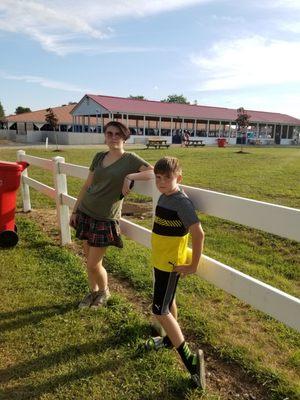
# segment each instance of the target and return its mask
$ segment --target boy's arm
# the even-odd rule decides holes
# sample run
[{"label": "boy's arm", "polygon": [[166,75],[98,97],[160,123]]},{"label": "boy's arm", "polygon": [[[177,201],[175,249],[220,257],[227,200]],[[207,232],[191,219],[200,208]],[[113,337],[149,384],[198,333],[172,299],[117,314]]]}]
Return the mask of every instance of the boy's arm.
[{"label": "boy's arm", "polygon": [[200,223],[196,223],[192,225],[191,225],[189,229],[189,231],[192,237],[192,260],[190,264],[180,265],[178,265],[172,270],[179,273],[183,275],[184,276],[188,274],[192,274],[196,272],[200,259],[203,250],[204,240],[204,232]]}]

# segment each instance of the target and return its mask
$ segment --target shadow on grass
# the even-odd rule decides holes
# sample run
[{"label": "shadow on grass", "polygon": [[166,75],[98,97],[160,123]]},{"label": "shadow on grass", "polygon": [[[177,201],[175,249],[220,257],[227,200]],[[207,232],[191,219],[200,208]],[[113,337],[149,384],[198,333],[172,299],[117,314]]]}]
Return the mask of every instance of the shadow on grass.
[{"label": "shadow on grass", "polygon": [[[54,394],[59,388],[62,392],[65,387],[70,396],[65,398],[74,398],[70,391],[73,382],[80,387],[72,387],[76,394],[77,398],[83,398],[84,393],[80,393],[81,381],[85,382],[94,376],[111,371],[112,375],[118,376],[118,381],[123,380],[118,375],[118,369],[123,368],[126,361],[119,358],[117,362],[113,357],[109,361],[101,362],[101,353],[111,348],[113,336],[104,339],[84,344],[68,346],[62,350],[36,358],[5,369],[0,370],[0,381],[2,385],[2,390],[0,390],[0,398],[12,400],[15,399],[37,399],[46,394]],[[183,376],[178,379],[178,376],[169,379],[163,387],[159,386],[157,392],[143,395],[143,399],[153,400],[169,398],[170,395],[172,399],[183,399],[192,386],[190,380]],[[73,364],[82,356],[86,357],[95,354],[99,354],[99,365],[93,366],[81,367],[67,374],[59,374],[60,369],[59,365],[70,363]],[[17,384],[12,386],[13,380],[27,379],[31,379],[30,376],[52,367],[57,367],[50,379],[40,383]],[[147,392],[147,384],[138,377],[140,390]],[[8,383],[9,387],[3,388],[4,383]],[[120,385],[120,394],[122,393],[122,389]],[[92,386],[92,381],[89,382]]]},{"label": "shadow on grass", "polygon": [[[118,364],[113,361],[115,360],[109,360],[109,361],[100,365],[93,367],[82,368],[75,371],[69,374],[66,374],[54,377],[42,383],[38,384],[33,383],[26,385],[19,385],[5,389],[0,391],[0,398],[3,399],[12,400],[39,399],[43,395],[47,393],[55,393],[59,388],[63,389],[63,386],[68,386],[73,382],[84,379],[88,379],[94,375],[100,374],[104,372],[110,371],[114,371],[118,369]],[[71,396],[68,398],[76,398]]]},{"label": "shadow on grass", "polygon": [[33,360],[31,360],[0,370],[0,381],[2,384],[11,380],[17,377],[19,379],[28,376],[34,372],[38,372],[59,364],[67,362],[78,359],[81,355],[98,354],[102,351],[111,347],[111,343],[112,337],[109,337],[104,340],[99,340],[83,344],[67,346],[63,350],[44,355]]},{"label": "shadow on grass", "polygon": [[77,308],[77,302],[72,302],[65,304],[60,304],[49,306],[40,306],[21,309],[11,312],[6,312],[0,313],[0,320],[7,319],[17,319],[12,321],[6,322],[0,324],[0,332],[11,331],[18,329],[23,328],[28,325],[34,325],[47,318],[50,318],[55,315],[62,315],[72,310]]}]

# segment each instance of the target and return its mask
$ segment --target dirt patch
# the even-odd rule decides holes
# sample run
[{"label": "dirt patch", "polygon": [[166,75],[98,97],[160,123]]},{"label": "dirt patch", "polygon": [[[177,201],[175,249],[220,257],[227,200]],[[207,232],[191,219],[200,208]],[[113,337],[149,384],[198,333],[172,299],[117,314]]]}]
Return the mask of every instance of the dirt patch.
[{"label": "dirt patch", "polygon": [[[213,392],[218,394],[222,400],[233,400],[237,399],[244,400],[264,400],[269,399],[271,395],[267,388],[256,381],[243,370],[241,366],[233,362],[227,362],[219,358],[212,347],[206,345],[202,347],[205,353],[206,359],[207,381],[207,387]],[[139,312],[146,316],[150,321],[151,315],[151,308],[148,300],[137,294],[127,281],[119,278],[113,275],[109,274],[109,281],[111,290],[122,294],[136,309]],[[56,225],[56,211],[49,209],[36,209],[26,215],[36,222],[47,235],[57,243],[60,243],[59,231]],[[84,259],[83,250],[79,243],[74,242],[67,246],[73,252]],[[151,211],[150,205],[141,205],[135,214],[135,218],[138,214],[142,217]],[[193,337],[187,337],[187,340],[193,345]],[[136,208],[131,205],[127,210],[136,211]]]},{"label": "dirt patch", "polygon": [[15,143],[11,141],[6,139],[0,139],[0,147],[3,146],[15,145],[13,144]]},{"label": "dirt patch", "polygon": [[125,202],[122,209],[122,216],[133,216],[139,218],[147,218],[152,216],[152,202],[137,203],[131,202]]}]

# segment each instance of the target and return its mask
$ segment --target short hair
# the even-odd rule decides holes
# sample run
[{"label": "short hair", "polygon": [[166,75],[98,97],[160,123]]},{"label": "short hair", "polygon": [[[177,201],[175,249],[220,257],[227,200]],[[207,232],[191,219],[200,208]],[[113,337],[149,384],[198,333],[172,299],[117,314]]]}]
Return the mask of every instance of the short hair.
[{"label": "short hair", "polygon": [[107,129],[111,126],[118,128],[120,130],[122,138],[125,140],[127,140],[130,136],[130,131],[123,123],[116,121],[109,121],[104,127],[104,134],[105,134]]},{"label": "short hair", "polygon": [[154,174],[160,174],[169,176],[172,175],[181,175],[182,171],[182,169],[177,158],[169,156],[166,156],[157,161],[154,167]]}]

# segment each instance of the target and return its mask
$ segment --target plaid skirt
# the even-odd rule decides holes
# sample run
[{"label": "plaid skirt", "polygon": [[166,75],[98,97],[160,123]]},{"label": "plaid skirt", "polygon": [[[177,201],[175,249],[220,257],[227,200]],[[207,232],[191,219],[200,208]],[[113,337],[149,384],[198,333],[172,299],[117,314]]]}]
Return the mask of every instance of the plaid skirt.
[{"label": "plaid skirt", "polygon": [[83,240],[87,240],[88,244],[93,247],[100,247],[115,246],[121,248],[123,247],[123,243],[121,237],[119,222],[114,220],[97,220],[87,215],[81,211],[77,210],[76,221],[76,238]]}]

